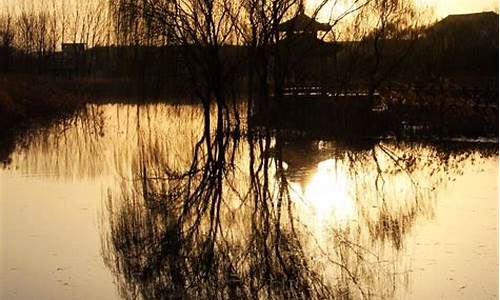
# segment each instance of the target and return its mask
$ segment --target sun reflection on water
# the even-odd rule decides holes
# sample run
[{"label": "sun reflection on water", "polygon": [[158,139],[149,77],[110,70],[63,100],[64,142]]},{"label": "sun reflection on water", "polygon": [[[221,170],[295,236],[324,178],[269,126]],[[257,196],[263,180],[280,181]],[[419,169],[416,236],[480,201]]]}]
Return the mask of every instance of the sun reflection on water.
[{"label": "sun reflection on water", "polygon": [[350,184],[347,175],[346,167],[340,162],[334,159],[330,159],[319,163],[316,170],[307,183],[304,189],[295,184],[292,187],[297,194],[301,196],[303,202],[311,209],[316,221],[320,223],[331,223],[340,226],[344,226],[355,217],[356,209],[352,196],[349,191]]}]

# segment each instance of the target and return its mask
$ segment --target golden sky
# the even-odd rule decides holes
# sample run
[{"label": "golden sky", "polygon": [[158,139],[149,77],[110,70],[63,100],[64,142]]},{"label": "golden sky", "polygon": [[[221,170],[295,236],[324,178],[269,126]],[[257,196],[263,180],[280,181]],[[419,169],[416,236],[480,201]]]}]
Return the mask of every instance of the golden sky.
[{"label": "golden sky", "polygon": [[417,0],[420,4],[429,6],[433,8],[437,18],[442,18],[450,14],[460,14],[477,12],[488,11],[498,11],[498,7],[499,5],[498,0]]},{"label": "golden sky", "polygon": [[[417,6],[421,8],[425,13],[424,22],[432,22],[440,20],[451,14],[461,14],[474,13],[488,11],[494,11],[498,12],[499,3],[498,0],[414,0]],[[342,15],[351,6],[354,0],[330,0],[320,11],[318,14],[317,19],[322,22],[327,22],[331,19],[332,11],[334,16]],[[322,4],[324,0],[305,0],[307,3],[307,13],[311,14],[318,6]]]},{"label": "golden sky", "polygon": [[[439,19],[443,18],[451,14],[460,14],[480,12],[487,11],[498,11],[499,4],[499,0],[415,0],[417,4],[423,7],[427,7],[432,9],[436,18]],[[308,6],[313,7],[320,4],[324,0],[305,0],[308,2]],[[346,6],[349,4],[349,0],[345,0],[345,2],[341,1],[337,1],[337,6]],[[342,8],[339,7],[339,10],[342,11]]]},{"label": "golden sky", "polygon": [[[499,0],[414,0],[422,6],[428,6],[434,9],[435,18],[440,19],[450,14],[456,14],[489,11],[498,11],[499,4]],[[0,9],[2,6],[13,7],[18,7],[24,3],[29,3],[33,2],[39,5],[45,6],[48,3],[59,2],[60,0],[0,0]],[[324,0],[306,0],[310,6],[314,6],[314,3],[320,3]],[[86,2],[89,0],[62,0],[66,2]],[[345,3],[349,3],[349,0],[345,0]]]}]

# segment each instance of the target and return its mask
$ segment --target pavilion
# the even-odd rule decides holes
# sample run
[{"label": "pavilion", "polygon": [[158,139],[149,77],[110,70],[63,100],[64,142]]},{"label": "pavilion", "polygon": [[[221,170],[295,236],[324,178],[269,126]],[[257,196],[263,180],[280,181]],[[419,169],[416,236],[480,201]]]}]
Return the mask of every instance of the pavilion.
[{"label": "pavilion", "polygon": [[335,48],[333,43],[326,42],[318,38],[318,33],[324,35],[332,29],[331,25],[319,22],[305,14],[303,6],[301,6],[296,16],[280,24],[278,29],[282,38],[278,43],[280,51],[280,59],[286,75],[286,83],[290,85],[299,85],[303,84],[308,85],[315,84],[319,84],[327,80],[328,66],[335,52]]}]

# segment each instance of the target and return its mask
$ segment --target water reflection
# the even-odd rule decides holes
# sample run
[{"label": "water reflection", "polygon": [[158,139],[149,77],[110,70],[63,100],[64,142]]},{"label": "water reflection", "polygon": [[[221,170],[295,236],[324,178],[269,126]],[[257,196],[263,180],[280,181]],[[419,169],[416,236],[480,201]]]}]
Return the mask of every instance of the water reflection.
[{"label": "water reflection", "polygon": [[301,202],[307,207],[312,208],[313,213],[318,222],[325,222],[329,219],[339,225],[344,225],[355,217],[356,210],[352,195],[349,190],[351,184],[346,176],[347,171],[341,162],[334,159],[330,159],[319,163],[313,173],[304,189],[299,183],[291,182],[289,184],[296,203]]},{"label": "water reflection", "polygon": [[240,139],[231,126],[213,117],[208,131],[201,116],[201,107],[154,105],[150,106],[115,106],[91,107],[69,123],[59,124],[44,132],[28,137],[28,142],[14,153],[12,167],[32,173],[48,172],[53,176],[75,179],[111,173],[101,231],[103,259],[115,276],[121,297],[154,299],[175,298],[327,299],[332,298],[392,298],[398,289],[405,289],[411,267],[405,256],[405,240],[418,220],[434,217],[436,193],[466,169],[479,168],[484,157],[497,156],[496,145],[471,148],[462,144],[453,148],[432,144],[371,141],[356,143],[291,137],[283,133],[263,130]]}]

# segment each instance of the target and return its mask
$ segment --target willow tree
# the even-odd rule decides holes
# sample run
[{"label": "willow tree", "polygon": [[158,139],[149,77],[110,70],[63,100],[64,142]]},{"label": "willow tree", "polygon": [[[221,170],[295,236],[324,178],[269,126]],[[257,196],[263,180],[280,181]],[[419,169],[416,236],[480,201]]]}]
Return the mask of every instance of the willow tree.
[{"label": "willow tree", "polygon": [[385,82],[393,76],[397,75],[399,69],[415,47],[422,32],[424,16],[428,11],[419,9],[415,1],[393,0],[373,0],[370,4],[365,7],[362,13],[364,20],[367,25],[362,44],[366,60],[364,66],[367,67],[367,74],[368,92],[372,95]]},{"label": "willow tree", "polygon": [[239,5],[231,1],[195,0],[175,1],[153,0],[136,1],[124,0],[116,0],[111,4],[116,14],[116,25],[118,36],[125,40],[135,39],[134,45],[152,44],[159,46],[175,46],[181,50],[184,66],[188,71],[196,94],[205,108],[205,112],[207,119],[206,130],[210,130],[210,106],[212,101],[216,102],[218,114],[218,122],[229,122],[229,110],[226,97],[226,89],[233,75],[225,64],[222,55],[222,47],[230,42],[234,35],[235,20],[233,16],[238,14]]}]

